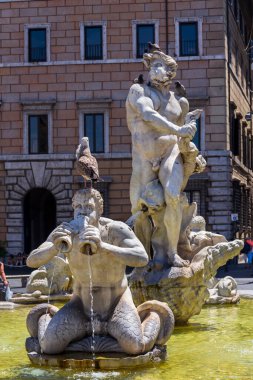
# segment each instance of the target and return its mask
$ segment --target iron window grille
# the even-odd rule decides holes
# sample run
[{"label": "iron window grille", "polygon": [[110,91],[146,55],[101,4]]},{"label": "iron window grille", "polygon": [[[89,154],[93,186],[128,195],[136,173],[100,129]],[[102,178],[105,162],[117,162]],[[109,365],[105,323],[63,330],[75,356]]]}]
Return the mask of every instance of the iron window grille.
[{"label": "iron window grille", "polygon": [[98,113],[94,114],[90,113],[88,114],[84,114],[84,136],[87,136],[89,139],[89,144],[91,152],[96,153],[104,153],[104,114],[102,113]]},{"label": "iron window grille", "polygon": [[102,30],[102,26],[86,26],[84,27],[85,31],[85,60],[102,60],[103,58],[103,41]]},{"label": "iron window grille", "polygon": [[199,55],[198,38],[198,23],[196,22],[181,22],[179,25],[179,29],[180,49],[180,56],[195,56]]},{"label": "iron window grille", "polygon": [[29,43],[28,56],[29,62],[46,62],[47,60],[47,44],[46,40],[47,38],[46,33],[46,29],[43,29],[40,28],[36,29],[29,29],[29,35],[28,33],[29,39]]},{"label": "iron window grille", "polygon": [[29,147],[28,152],[29,150],[29,154],[44,154],[48,153],[48,115],[29,115],[28,120],[28,135],[29,139],[28,143]]},{"label": "iron window grille", "polygon": [[142,58],[145,51],[147,51],[148,46],[148,42],[154,43],[155,41],[155,28],[154,24],[141,24],[136,26],[136,49],[137,49],[136,53],[136,57],[138,58]]}]

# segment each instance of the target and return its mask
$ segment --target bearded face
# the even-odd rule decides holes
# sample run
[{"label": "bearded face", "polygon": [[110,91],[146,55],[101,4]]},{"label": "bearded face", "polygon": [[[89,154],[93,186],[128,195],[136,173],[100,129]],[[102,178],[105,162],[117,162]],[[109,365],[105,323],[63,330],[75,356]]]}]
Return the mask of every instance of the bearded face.
[{"label": "bearded face", "polygon": [[151,62],[149,74],[150,80],[153,85],[157,87],[169,87],[172,82],[172,80],[176,75],[176,71],[175,67],[166,64],[163,60],[159,59],[156,59]]}]

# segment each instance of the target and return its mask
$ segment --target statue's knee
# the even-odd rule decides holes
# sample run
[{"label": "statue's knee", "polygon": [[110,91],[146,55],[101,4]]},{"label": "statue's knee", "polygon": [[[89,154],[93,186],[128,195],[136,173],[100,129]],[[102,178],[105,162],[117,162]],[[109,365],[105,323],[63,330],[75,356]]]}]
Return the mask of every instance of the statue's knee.
[{"label": "statue's knee", "polygon": [[40,346],[43,353],[48,354],[58,354],[62,352],[65,348],[65,342],[61,341],[57,338],[55,334],[49,334],[45,333],[43,337],[39,339]]},{"label": "statue's knee", "polygon": [[40,345],[42,353],[49,354],[58,354],[62,352],[63,352],[64,348],[59,345],[59,343],[51,340],[41,338]]},{"label": "statue's knee", "polygon": [[129,354],[135,355],[138,354],[142,353],[144,349],[144,343],[141,341],[133,341],[133,340],[128,343],[129,344],[123,345],[126,347],[123,347],[125,352]]},{"label": "statue's knee", "polygon": [[180,195],[176,193],[174,193],[171,191],[166,190],[165,195],[165,199],[167,207],[168,206],[176,207],[179,204],[180,200]]}]

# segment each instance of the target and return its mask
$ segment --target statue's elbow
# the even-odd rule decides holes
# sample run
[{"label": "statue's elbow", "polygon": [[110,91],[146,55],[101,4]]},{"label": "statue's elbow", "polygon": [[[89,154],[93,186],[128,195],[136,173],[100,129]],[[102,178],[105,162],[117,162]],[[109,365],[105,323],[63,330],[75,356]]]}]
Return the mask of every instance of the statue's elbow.
[{"label": "statue's elbow", "polygon": [[37,268],[41,265],[38,262],[38,261],[35,256],[31,255],[29,256],[28,257],[26,261],[26,265],[29,267],[33,268]]},{"label": "statue's elbow", "polygon": [[141,251],[140,254],[138,262],[138,266],[142,267],[148,264],[148,260],[149,261],[147,253],[145,251]]},{"label": "statue's elbow", "polygon": [[149,110],[144,110],[142,114],[142,117],[144,121],[149,122],[153,121],[154,119],[154,111],[152,110],[153,111]]}]

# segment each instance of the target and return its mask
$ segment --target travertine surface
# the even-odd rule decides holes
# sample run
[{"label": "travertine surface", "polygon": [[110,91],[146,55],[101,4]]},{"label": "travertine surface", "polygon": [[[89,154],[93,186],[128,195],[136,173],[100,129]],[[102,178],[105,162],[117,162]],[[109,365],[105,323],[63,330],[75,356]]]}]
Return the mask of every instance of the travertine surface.
[{"label": "travertine surface", "polygon": [[[205,161],[196,147],[191,141],[196,131],[196,119],[201,115],[201,110],[189,111],[189,104],[185,96],[185,89],[179,84],[176,92],[170,91],[170,86],[176,74],[177,64],[173,58],[164,54],[157,45],[150,44],[150,51],[143,56],[145,64],[149,71],[149,77],[146,84],[140,77],[130,88],[126,103],[127,117],[128,126],[132,136],[132,174],[130,186],[130,197],[133,215],[143,209],[143,214],[137,217],[135,230],[137,235],[141,240],[145,247],[152,246],[154,255],[153,259],[154,265],[158,268],[173,266],[181,267],[189,265],[188,261],[183,259],[178,249],[178,244],[185,245],[189,244],[185,231],[194,213],[194,205],[189,205],[183,193],[189,177],[194,172],[201,172],[205,167]],[[152,218],[153,228],[149,226]]]},{"label": "travertine surface", "polygon": [[207,304],[218,304],[235,303],[239,302],[240,298],[240,296],[237,290],[237,284],[236,280],[232,277],[231,276],[227,276],[220,280],[213,279],[214,281],[211,281],[208,285],[209,297],[206,301]]},{"label": "travertine surface", "polygon": [[239,240],[230,242],[219,243],[212,247],[206,247],[196,254],[192,260],[190,266],[181,268],[174,267],[161,271],[155,271],[150,268],[135,269],[132,273],[130,279],[130,285],[134,300],[137,305],[149,299],[159,299],[160,301],[167,302],[174,314],[176,323],[180,324],[185,323],[195,314],[199,314],[204,303],[209,297],[209,293],[207,287],[207,282],[215,275],[218,268],[226,263],[226,261],[238,255],[243,246],[243,242]]},{"label": "travertine surface", "polygon": [[185,89],[180,83],[176,81],[175,92],[170,91],[171,83],[176,74],[177,64],[173,58],[164,54],[157,45],[149,44],[149,51],[143,56],[145,64],[149,71],[147,83],[140,76],[130,88],[126,104],[128,126],[132,136],[133,169],[130,186],[130,197],[133,215],[131,219],[136,234],[143,244],[149,256],[149,265],[141,270],[135,269],[129,278],[135,302],[138,304],[149,299],[157,299],[167,302],[172,309],[178,323],[184,323],[193,315],[199,313],[203,304],[208,297],[207,282],[221,265],[225,264],[228,259],[237,255],[242,247],[242,242],[236,241],[230,243],[221,235],[205,231],[205,221],[201,216],[196,217],[197,209],[196,203],[189,203],[184,190],[191,173],[204,171],[206,163],[196,147],[191,141],[196,131],[196,120],[203,111],[198,109],[190,112]]},{"label": "travertine surface", "polygon": [[47,263],[31,273],[30,277],[29,277],[26,289],[27,293],[33,293],[37,291],[40,291],[42,295],[64,294],[72,291],[72,285],[73,281],[72,276],[68,263],[64,257],[55,256]]},{"label": "travertine surface", "polygon": [[126,224],[101,217],[103,202],[100,194],[95,189],[85,189],[77,191],[73,198],[74,218],[71,222],[62,224],[53,231],[45,242],[31,253],[27,260],[27,264],[32,267],[38,267],[47,263],[61,251],[67,258],[71,272],[74,278],[74,289],[72,299],[58,311],[51,305],[45,304],[39,305],[32,309],[27,318],[27,327],[32,339],[28,339],[27,348],[29,352],[40,349],[45,354],[57,354],[65,351],[106,352],[124,352],[130,354],[138,354],[147,352],[153,348],[155,344],[164,345],[170,337],[174,327],[174,317],[166,303],[155,301],[148,301],[135,308],[125,273],[126,266],[141,267],[147,264],[148,257],[141,243]]}]

